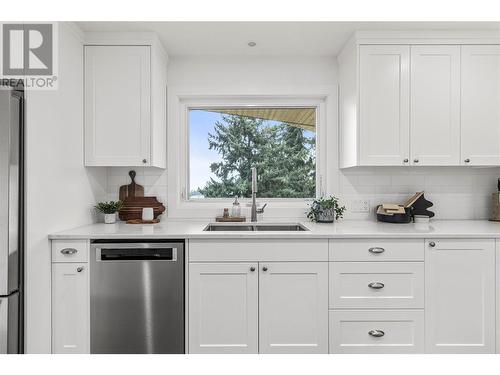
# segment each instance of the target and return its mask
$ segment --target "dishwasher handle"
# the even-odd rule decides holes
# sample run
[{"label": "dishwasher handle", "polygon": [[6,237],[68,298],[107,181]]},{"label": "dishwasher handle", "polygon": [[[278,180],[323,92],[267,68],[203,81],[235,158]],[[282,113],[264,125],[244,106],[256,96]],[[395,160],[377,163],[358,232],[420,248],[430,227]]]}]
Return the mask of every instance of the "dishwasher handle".
[{"label": "dishwasher handle", "polygon": [[177,248],[173,247],[113,247],[108,245],[104,247],[95,246],[96,250],[96,262],[119,262],[142,261],[168,261],[173,262],[177,261]]}]

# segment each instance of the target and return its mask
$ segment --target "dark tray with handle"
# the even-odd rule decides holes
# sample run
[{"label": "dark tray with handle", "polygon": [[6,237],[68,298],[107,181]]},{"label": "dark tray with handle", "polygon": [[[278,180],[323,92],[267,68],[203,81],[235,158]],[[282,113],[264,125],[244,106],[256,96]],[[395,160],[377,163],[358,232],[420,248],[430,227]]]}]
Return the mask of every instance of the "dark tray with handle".
[{"label": "dark tray with handle", "polygon": [[122,185],[119,190],[119,200],[123,202],[126,198],[131,197],[143,197],[144,195],[144,187],[140,185],[135,182],[136,172],[132,170],[128,172],[131,179],[131,183],[128,185]]}]

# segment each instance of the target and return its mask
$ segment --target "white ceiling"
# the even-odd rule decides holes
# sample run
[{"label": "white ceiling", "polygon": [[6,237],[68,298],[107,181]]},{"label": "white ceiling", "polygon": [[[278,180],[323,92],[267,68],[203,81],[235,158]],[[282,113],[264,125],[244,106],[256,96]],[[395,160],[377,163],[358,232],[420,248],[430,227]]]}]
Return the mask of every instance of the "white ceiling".
[{"label": "white ceiling", "polygon": [[[157,33],[170,56],[201,55],[295,55],[320,56],[336,56],[345,42],[354,31],[359,30],[500,30],[500,22],[76,22],[83,31],[153,31]],[[252,49],[246,44],[250,41],[254,41],[258,44]]]}]

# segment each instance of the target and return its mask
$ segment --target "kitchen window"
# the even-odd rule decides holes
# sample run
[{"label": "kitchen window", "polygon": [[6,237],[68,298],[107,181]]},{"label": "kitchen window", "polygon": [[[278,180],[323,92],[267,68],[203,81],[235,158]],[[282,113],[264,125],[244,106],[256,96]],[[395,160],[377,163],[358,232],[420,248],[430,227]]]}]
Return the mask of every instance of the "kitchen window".
[{"label": "kitchen window", "polygon": [[251,196],[251,167],[256,165],[258,173],[258,197],[274,199],[301,199],[314,198],[317,194],[316,142],[317,134],[317,106],[279,106],[233,105],[231,106],[213,106],[187,107],[188,145],[187,198],[191,201]]}]

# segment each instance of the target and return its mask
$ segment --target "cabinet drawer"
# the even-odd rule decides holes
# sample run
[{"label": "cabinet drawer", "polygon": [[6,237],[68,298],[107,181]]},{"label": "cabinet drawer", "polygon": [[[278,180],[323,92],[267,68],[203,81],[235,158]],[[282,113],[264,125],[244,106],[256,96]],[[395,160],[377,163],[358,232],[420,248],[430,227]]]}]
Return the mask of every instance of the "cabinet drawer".
[{"label": "cabinet drawer", "polygon": [[68,241],[52,240],[52,262],[88,262],[88,243],[86,240],[72,241]]},{"label": "cabinet drawer", "polygon": [[360,311],[346,310],[344,311],[330,311],[329,315],[330,325],[330,353],[424,353],[424,310],[408,311],[403,310],[399,311],[390,310]]},{"label": "cabinet drawer", "polygon": [[329,240],[329,260],[334,261],[424,261],[424,240],[416,239],[377,239],[355,240],[342,239],[338,240]]},{"label": "cabinet drawer", "polygon": [[329,266],[330,278],[330,308],[424,308],[424,262],[330,262]]}]

